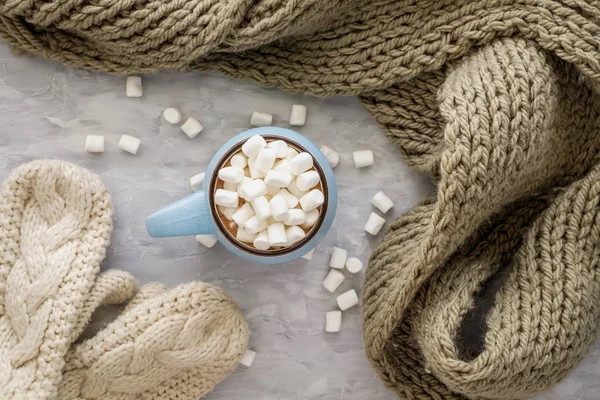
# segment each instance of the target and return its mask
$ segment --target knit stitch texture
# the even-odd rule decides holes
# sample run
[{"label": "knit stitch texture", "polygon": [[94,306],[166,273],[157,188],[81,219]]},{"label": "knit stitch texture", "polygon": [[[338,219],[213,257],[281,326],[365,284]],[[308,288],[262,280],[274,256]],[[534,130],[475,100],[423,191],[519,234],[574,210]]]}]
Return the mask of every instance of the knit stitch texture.
[{"label": "knit stitch texture", "polygon": [[372,255],[362,294],[365,352],[384,382],[405,399],[511,399],[528,397],[553,385],[575,367],[597,335],[600,297],[599,254],[600,146],[600,3],[595,0],[303,0],[185,0],[159,1],[13,0],[0,3],[0,35],[17,50],[92,69],[118,73],[149,72],[164,69],[216,71],[290,91],[326,95],[358,95],[411,166],[429,175],[437,184],[437,193],[395,222]]}]

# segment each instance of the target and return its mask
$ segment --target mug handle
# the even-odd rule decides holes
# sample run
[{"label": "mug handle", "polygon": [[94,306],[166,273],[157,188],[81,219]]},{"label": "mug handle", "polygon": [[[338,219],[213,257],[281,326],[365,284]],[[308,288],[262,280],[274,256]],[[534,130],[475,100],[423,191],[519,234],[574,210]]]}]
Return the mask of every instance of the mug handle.
[{"label": "mug handle", "polygon": [[146,222],[147,231],[151,237],[166,237],[205,234],[211,234],[215,233],[215,226],[213,222],[211,213],[207,203],[207,197],[202,189],[166,207],[147,217]]}]

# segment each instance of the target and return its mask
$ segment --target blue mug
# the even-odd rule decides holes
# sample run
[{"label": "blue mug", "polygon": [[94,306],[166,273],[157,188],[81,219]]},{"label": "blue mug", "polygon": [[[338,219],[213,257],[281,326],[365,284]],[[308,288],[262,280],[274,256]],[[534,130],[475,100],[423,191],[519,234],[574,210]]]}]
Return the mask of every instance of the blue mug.
[{"label": "blue mug", "polygon": [[[215,153],[206,170],[202,189],[180,200],[153,214],[146,219],[146,227],[151,237],[166,237],[207,234],[214,234],[225,248],[244,259],[252,262],[266,264],[277,264],[292,261],[313,250],[324,237],[332,225],[337,207],[337,188],[333,171],[328,161],[316,145],[304,136],[291,130],[277,127],[260,127],[243,132],[230,139]],[[283,140],[300,151],[305,151],[312,155],[315,161],[314,167],[320,175],[325,201],[321,207],[320,219],[307,234],[305,238],[292,246],[274,251],[261,251],[240,242],[225,228],[214,203],[214,193],[217,183],[217,172],[227,162],[232,155],[239,151],[247,139],[256,134],[263,136],[267,140]]]}]

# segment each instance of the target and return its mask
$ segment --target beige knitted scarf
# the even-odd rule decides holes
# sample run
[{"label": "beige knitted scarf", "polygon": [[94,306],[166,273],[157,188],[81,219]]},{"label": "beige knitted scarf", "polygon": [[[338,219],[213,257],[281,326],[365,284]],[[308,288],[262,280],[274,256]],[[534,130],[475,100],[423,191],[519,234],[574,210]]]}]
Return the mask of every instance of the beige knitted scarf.
[{"label": "beige knitted scarf", "polygon": [[[194,281],[168,291],[159,284],[149,284],[136,293],[135,279],[127,273],[113,270],[98,274],[112,231],[112,203],[107,189],[96,175],[73,164],[56,160],[42,160],[19,166],[5,181],[0,194],[0,398],[4,400],[43,400],[48,399],[75,400],[103,400],[166,399],[197,400],[233,371],[247,348],[249,334],[247,324],[234,302],[220,290],[209,284]],[[75,343],[97,307],[103,304],[122,304],[131,299],[122,313],[112,322],[90,339],[82,343]]]},{"label": "beige knitted scarf", "polygon": [[599,252],[600,236],[600,131],[600,3],[596,0],[222,0],[53,0],[11,0],[0,2],[0,35],[17,50],[88,68],[117,73],[150,72],[163,69],[220,71],[235,78],[250,78],[264,85],[321,95],[358,95],[411,166],[430,175],[437,184],[438,193],[395,222],[372,256],[362,293],[365,352],[384,382],[405,399],[511,399],[527,397],[551,386],[571,371],[597,336],[600,298]]}]

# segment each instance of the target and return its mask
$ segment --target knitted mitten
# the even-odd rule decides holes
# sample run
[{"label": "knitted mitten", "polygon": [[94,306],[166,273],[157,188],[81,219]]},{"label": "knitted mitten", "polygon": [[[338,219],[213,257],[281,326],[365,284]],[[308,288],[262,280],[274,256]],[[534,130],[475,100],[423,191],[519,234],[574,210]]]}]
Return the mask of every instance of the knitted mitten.
[{"label": "knitted mitten", "polygon": [[63,367],[65,354],[86,325],[94,309],[101,303],[118,303],[130,297],[135,289],[135,280],[127,273],[111,272],[97,276],[112,229],[112,213],[111,200],[107,189],[97,176],[89,171],[63,161],[43,160],[30,163],[16,168],[4,183],[0,195],[0,399],[55,399]]},{"label": "knitted mitten", "polygon": [[68,354],[62,382],[59,388],[60,400],[99,399],[105,400],[154,399],[168,400],[172,399],[195,400],[204,395],[233,371],[247,348],[249,332],[245,320],[234,302],[221,290],[211,285],[199,282],[192,282],[168,291],[161,285],[156,283],[145,286],[116,319],[90,339],[72,347]]}]

